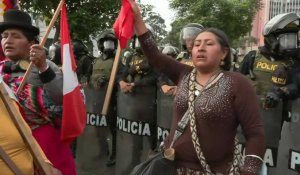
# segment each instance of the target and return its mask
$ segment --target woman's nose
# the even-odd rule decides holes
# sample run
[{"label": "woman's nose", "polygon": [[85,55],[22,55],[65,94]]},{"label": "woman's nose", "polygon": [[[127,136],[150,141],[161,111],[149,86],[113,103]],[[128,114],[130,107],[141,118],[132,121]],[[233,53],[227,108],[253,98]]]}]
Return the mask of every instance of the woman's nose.
[{"label": "woman's nose", "polygon": [[198,46],[198,50],[201,51],[205,50],[205,45],[206,44],[202,43]]}]

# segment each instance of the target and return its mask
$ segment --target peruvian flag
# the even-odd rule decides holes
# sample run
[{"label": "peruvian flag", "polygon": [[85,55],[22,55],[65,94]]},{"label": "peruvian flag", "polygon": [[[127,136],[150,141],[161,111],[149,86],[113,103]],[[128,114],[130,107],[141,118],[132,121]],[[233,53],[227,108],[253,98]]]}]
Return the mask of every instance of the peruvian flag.
[{"label": "peruvian flag", "polygon": [[63,68],[63,113],[61,133],[61,140],[66,143],[70,143],[78,136],[82,133],[86,124],[86,110],[84,102],[84,95],[81,91],[78,81],[76,73],[76,65],[69,33],[69,29],[67,19],[66,5],[64,4],[61,11],[61,24],[60,22],[61,30],[61,48]]}]

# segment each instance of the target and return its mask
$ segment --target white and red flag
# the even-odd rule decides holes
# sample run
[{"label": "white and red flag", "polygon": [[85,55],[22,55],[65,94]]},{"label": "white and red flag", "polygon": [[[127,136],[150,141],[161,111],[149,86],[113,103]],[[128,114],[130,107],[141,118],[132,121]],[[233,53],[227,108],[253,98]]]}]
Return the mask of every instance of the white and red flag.
[{"label": "white and red flag", "polygon": [[80,85],[79,85],[76,73],[76,63],[74,58],[72,46],[70,38],[69,29],[67,19],[67,14],[66,5],[64,4],[61,11],[61,48],[63,68],[63,110],[61,140],[66,143],[70,143],[78,136],[82,133],[86,124],[86,108],[84,102],[84,96],[81,92]]}]

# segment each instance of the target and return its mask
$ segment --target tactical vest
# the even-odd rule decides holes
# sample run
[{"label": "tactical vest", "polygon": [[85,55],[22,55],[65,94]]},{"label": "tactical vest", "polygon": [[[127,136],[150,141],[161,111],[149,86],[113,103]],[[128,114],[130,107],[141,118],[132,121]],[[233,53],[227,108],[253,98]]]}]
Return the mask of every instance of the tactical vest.
[{"label": "tactical vest", "polygon": [[101,58],[97,58],[94,63],[93,66],[91,78],[92,85],[93,84],[97,83],[102,80],[104,81],[108,81],[109,80],[112,69],[113,64],[114,60],[115,59],[110,58],[105,60]]},{"label": "tactical vest", "polygon": [[256,76],[256,78],[253,82],[252,80],[251,82],[254,87],[257,95],[261,95],[265,96],[268,91],[270,91],[273,84],[272,83],[272,75],[273,73],[280,64],[284,65],[285,63],[282,61],[281,60],[271,61],[262,55],[258,53],[255,59],[253,67],[253,71]]},{"label": "tactical vest", "polygon": [[129,76],[127,78],[128,81],[131,82],[135,81],[137,79],[141,79],[150,72],[151,68],[151,67],[146,59],[144,55],[135,54],[134,56],[133,54],[131,61],[129,63]]},{"label": "tactical vest", "polygon": [[179,53],[176,59],[177,60],[184,64],[189,65],[194,67],[191,57],[190,53],[189,55],[188,52],[184,51],[183,51]]}]

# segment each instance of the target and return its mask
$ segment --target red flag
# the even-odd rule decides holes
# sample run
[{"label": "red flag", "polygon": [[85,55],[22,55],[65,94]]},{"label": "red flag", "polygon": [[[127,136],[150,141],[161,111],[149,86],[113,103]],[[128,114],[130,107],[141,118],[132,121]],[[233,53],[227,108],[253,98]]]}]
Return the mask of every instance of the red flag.
[{"label": "red flag", "polygon": [[130,40],[134,33],[134,18],[132,10],[128,0],[122,0],[122,5],[121,10],[118,17],[115,22],[113,26],[116,37],[119,39],[121,49],[122,48],[126,48],[128,40]]},{"label": "red flag", "polygon": [[84,102],[84,96],[81,92],[80,85],[79,85],[76,73],[76,65],[69,33],[69,29],[67,19],[66,5],[64,4],[61,11],[61,48],[63,68],[63,110],[62,127],[61,138],[63,142],[70,143],[78,136],[82,133],[86,124],[86,110]]}]

